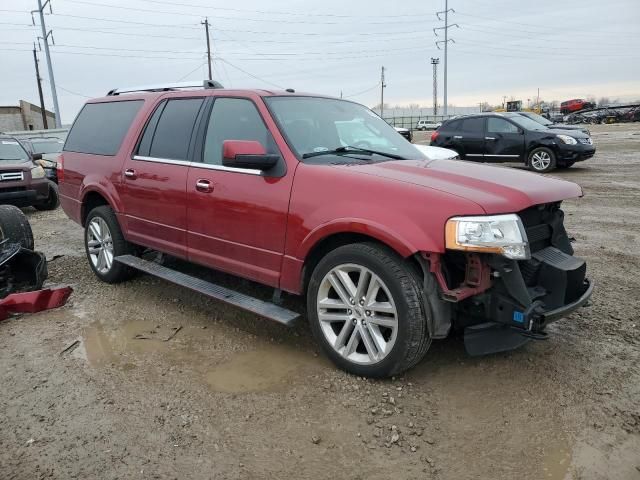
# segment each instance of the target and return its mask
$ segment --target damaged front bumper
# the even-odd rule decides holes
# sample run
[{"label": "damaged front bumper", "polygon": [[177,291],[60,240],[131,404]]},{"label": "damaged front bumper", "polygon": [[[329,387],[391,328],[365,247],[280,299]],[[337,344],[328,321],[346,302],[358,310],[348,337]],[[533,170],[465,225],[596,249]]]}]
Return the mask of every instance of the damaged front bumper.
[{"label": "damaged front bumper", "polygon": [[512,260],[497,254],[465,253],[449,252],[445,255],[423,254],[422,258],[438,283],[441,302],[449,305],[447,319],[441,315],[432,329],[434,338],[444,338],[452,328],[463,331],[466,351],[472,355],[480,355],[514,349],[534,339],[546,339],[545,329],[549,324],[567,316],[587,303],[593,292],[594,285],[586,276],[586,261],[573,255],[573,250],[563,225],[563,214],[558,205],[549,205],[520,213],[526,221],[528,239],[532,249],[531,258],[526,260]]}]

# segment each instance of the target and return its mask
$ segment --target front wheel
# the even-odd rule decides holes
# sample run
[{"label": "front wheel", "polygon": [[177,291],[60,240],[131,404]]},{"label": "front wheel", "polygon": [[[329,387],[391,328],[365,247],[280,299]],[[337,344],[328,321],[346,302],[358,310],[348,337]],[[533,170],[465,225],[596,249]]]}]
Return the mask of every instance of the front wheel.
[{"label": "front wheel", "polygon": [[48,181],[49,185],[49,194],[46,200],[39,204],[34,205],[34,208],[41,211],[46,211],[55,210],[59,205],[59,198],[58,187],[53,181]]},{"label": "front wheel", "polygon": [[92,270],[99,279],[107,283],[118,283],[128,279],[135,273],[132,269],[114,260],[116,256],[134,253],[134,247],[125,240],[114,212],[109,206],[101,206],[93,209],[87,217],[85,231],[85,247],[88,260]]},{"label": "front wheel", "polygon": [[529,153],[528,160],[528,165],[531,170],[540,173],[545,173],[553,170],[556,166],[556,159],[553,151],[545,147],[539,147],[534,149]]},{"label": "front wheel", "polygon": [[312,332],[323,349],[336,365],[350,373],[363,376],[380,378],[396,375],[410,368],[423,358],[432,341],[427,326],[428,313],[422,301],[422,288],[416,276],[399,256],[385,248],[374,244],[362,243],[339,247],[325,256],[313,271],[307,293],[307,310]]}]

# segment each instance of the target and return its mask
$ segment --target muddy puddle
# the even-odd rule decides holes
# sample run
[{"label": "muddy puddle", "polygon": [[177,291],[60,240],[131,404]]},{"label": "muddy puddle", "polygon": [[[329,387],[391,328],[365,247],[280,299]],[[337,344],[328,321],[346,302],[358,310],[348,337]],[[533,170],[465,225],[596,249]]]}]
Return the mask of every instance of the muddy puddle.
[{"label": "muddy puddle", "polygon": [[159,325],[150,321],[130,321],[116,327],[107,327],[97,320],[84,329],[78,343],[72,355],[87,362],[93,368],[111,366],[125,370],[132,370],[137,368],[152,369],[148,362],[162,362],[172,366],[179,366],[187,372],[192,372],[197,380],[206,384],[213,390],[225,393],[237,393],[280,390],[306,375],[302,372],[328,367],[328,362],[315,356],[311,352],[277,344],[263,343],[254,350],[237,352],[220,359],[208,336],[204,336],[199,328],[183,328],[178,325]]},{"label": "muddy puddle", "polygon": [[221,392],[236,393],[271,390],[286,386],[287,381],[300,375],[301,370],[317,367],[323,362],[309,354],[289,347],[277,346],[268,346],[270,347],[236,354],[228,361],[217,366],[206,375],[207,383],[214,389]]}]

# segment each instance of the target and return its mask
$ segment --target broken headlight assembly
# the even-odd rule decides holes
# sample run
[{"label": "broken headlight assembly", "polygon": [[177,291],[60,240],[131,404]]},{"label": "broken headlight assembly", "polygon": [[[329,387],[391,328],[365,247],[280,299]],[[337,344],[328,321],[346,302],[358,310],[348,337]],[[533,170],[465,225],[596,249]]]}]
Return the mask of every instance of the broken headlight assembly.
[{"label": "broken headlight assembly", "polygon": [[446,226],[446,248],[452,250],[458,250],[485,253],[495,253],[511,259],[520,260],[530,259],[530,248],[521,218],[515,214],[498,215],[465,217],[454,217],[448,220]]},{"label": "broken headlight assembly", "polygon": [[31,169],[31,176],[33,179],[37,179],[44,178],[45,176],[45,172],[42,166],[39,165],[32,168]]}]

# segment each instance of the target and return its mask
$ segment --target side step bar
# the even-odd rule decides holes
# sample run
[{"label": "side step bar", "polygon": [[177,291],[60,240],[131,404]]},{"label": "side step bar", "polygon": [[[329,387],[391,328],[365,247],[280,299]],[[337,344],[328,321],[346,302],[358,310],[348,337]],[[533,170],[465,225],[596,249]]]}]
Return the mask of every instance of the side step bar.
[{"label": "side step bar", "polygon": [[271,303],[237,292],[215,284],[166,267],[157,263],[131,255],[115,256],[115,260],[128,266],[148,274],[155,276],[205,295],[209,297],[235,306],[250,312],[286,325],[290,327],[300,314]]}]

